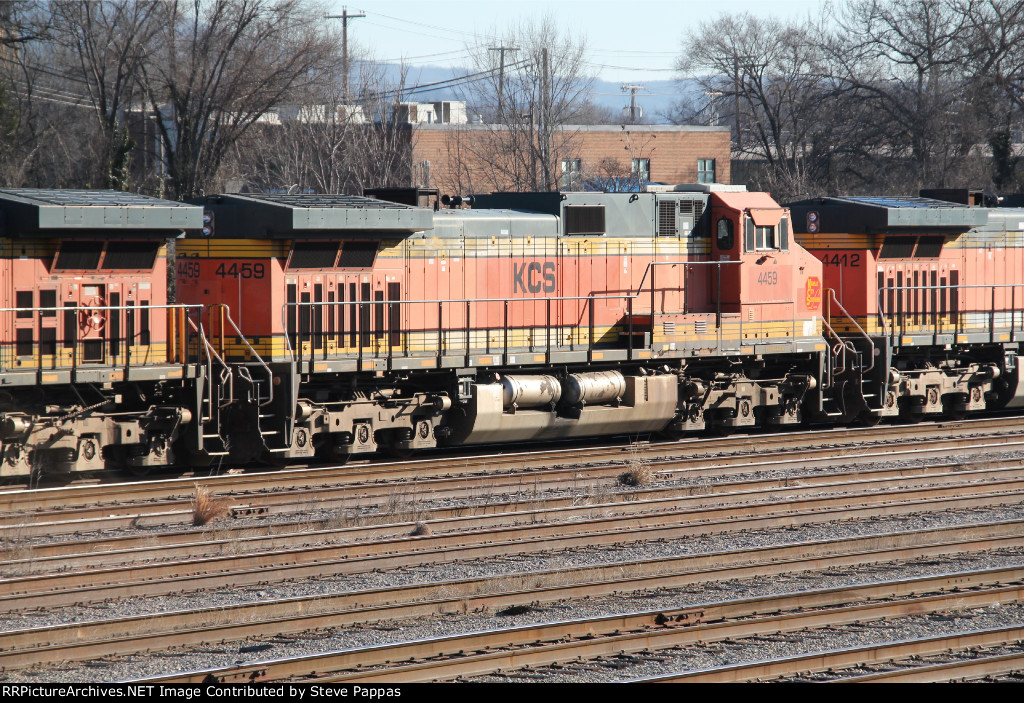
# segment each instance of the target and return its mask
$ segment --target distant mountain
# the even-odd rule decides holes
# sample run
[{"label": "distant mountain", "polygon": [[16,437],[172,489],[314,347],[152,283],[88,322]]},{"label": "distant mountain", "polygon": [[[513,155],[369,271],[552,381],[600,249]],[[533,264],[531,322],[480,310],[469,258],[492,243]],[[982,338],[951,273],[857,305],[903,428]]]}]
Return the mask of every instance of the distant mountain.
[{"label": "distant mountain", "polygon": [[[405,67],[405,84],[410,90],[404,98],[409,101],[430,102],[446,100],[468,100],[465,85],[429,87],[432,85],[459,78],[475,72],[470,68],[455,68],[432,66]],[[691,100],[700,94],[695,82],[687,82],[682,86],[672,80],[655,80],[642,82],[644,89],[637,92],[637,105],[642,108],[643,121],[652,124],[669,124],[667,116],[675,102],[687,92]],[[621,83],[595,80],[592,87],[592,98],[595,104],[608,108],[625,119],[630,101],[630,92],[621,90]],[[397,64],[386,64],[386,81],[396,85],[401,79],[403,68]],[[416,89],[420,86],[424,87],[422,91]]]}]

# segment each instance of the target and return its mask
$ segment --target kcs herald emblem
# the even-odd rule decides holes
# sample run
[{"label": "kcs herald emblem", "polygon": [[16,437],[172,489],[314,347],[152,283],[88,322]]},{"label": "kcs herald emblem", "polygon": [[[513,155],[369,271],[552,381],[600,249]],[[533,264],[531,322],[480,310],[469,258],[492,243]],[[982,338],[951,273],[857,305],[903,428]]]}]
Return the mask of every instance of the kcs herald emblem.
[{"label": "kcs herald emblem", "polygon": [[808,310],[819,310],[822,299],[822,288],[820,278],[813,276],[807,279],[805,290],[805,305]]}]

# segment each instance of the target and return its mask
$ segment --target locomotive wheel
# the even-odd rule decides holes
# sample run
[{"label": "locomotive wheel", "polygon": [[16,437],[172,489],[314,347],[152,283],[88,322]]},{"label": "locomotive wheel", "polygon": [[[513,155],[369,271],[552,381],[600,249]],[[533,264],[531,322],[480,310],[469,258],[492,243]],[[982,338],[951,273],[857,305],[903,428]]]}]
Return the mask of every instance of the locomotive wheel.
[{"label": "locomotive wheel", "polygon": [[969,415],[969,411],[961,409],[944,408],[944,414],[946,418],[955,421],[965,420]]},{"label": "locomotive wheel", "polygon": [[323,440],[317,444],[316,455],[317,459],[326,462],[330,462],[336,465],[343,465],[347,463],[352,455],[350,451],[345,451],[340,447],[329,441]]}]

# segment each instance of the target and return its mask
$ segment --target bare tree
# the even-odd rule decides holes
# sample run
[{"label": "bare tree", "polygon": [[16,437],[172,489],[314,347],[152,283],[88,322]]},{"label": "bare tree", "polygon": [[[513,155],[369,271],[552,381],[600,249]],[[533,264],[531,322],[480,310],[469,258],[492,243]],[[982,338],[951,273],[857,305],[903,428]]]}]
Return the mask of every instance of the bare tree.
[{"label": "bare tree", "polygon": [[498,43],[510,53],[490,51],[491,45],[479,45],[474,51],[476,69],[485,79],[472,83],[470,99],[480,110],[491,127],[483,144],[473,147],[474,157],[484,160],[491,168],[492,187],[522,190],[549,190],[558,186],[554,169],[561,156],[570,152],[574,134],[567,126],[574,124],[587,112],[592,112],[586,99],[592,80],[583,74],[584,41],[564,33],[550,16],[541,20],[528,22],[502,36]]},{"label": "bare tree", "polygon": [[142,71],[142,83],[150,108],[159,115],[157,123],[167,167],[167,182],[171,197],[179,199],[195,196],[214,185],[219,167],[232,145],[262,116],[274,106],[288,101],[289,96],[329,54],[330,46],[319,31],[314,8],[296,0],[171,0],[157,5],[160,30],[152,36]]},{"label": "bare tree", "polygon": [[[767,181],[763,186],[785,195],[807,194],[816,178],[815,168],[820,162],[812,157],[823,137],[821,113],[830,108],[834,95],[831,83],[821,73],[821,55],[819,47],[811,40],[815,32],[773,19],[763,19],[745,13],[737,17],[723,17],[702,24],[687,37],[684,51],[675,67],[682,73],[694,75],[706,94],[713,97],[721,119],[734,125],[734,153],[763,160],[767,165]],[[692,120],[697,117],[694,107],[678,106]]]},{"label": "bare tree", "polygon": [[837,29],[822,46],[828,53],[832,76],[872,107],[877,122],[886,132],[884,147],[891,159],[907,159],[914,169],[909,184],[913,190],[924,185],[952,185],[974,147],[984,139],[984,128],[978,128],[979,110],[965,101],[971,94],[971,77],[965,74],[971,52],[968,42],[971,26],[961,0],[852,0],[836,12]]},{"label": "bare tree", "polygon": [[50,4],[39,2],[0,3],[0,94],[0,121],[3,125],[0,141],[0,180],[9,185],[48,187],[84,187],[97,185],[89,178],[91,164],[95,162],[95,131],[88,122],[90,106],[79,77],[66,72],[66,52],[56,40]]},{"label": "bare tree", "polygon": [[56,41],[68,48],[73,64],[67,68],[79,74],[93,108],[100,139],[96,181],[105,187],[121,190],[128,188],[129,157],[136,144],[129,134],[124,115],[134,107],[145,48],[158,28],[154,20],[156,4],[124,0],[104,0],[97,2],[86,0],[53,3]]},{"label": "bare tree", "polygon": [[992,182],[997,189],[1018,189],[1024,185],[1016,171],[1021,157],[1014,153],[1013,124],[1024,109],[1024,0],[966,0],[958,7],[967,20],[967,42],[969,61],[966,71],[974,79],[970,81],[972,96],[971,104],[989,117],[990,131],[988,143],[992,153]]},{"label": "bare tree", "polygon": [[390,109],[403,90],[404,77],[394,85],[388,84],[378,67],[363,62],[356,81],[355,99],[342,104],[343,92],[338,71],[323,71],[312,83],[293,95],[296,104],[277,107],[236,143],[231,168],[234,175],[261,190],[278,190],[294,186],[304,192],[361,194],[366,187],[409,185],[412,130],[409,125],[399,125],[393,121]]}]

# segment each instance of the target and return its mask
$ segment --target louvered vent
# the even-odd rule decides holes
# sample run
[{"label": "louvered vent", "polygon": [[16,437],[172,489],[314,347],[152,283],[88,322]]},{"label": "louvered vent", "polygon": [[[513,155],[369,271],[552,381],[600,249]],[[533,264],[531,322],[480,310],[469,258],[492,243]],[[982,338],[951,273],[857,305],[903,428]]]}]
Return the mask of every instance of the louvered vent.
[{"label": "louvered vent", "polygon": [[342,250],[338,265],[342,268],[369,268],[373,267],[378,248],[378,242],[356,241],[343,242]]},{"label": "louvered vent", "polygon": [[707,331],[707,320],[698,320],[694,322],[694,332],[698,334],[705,334]]},{"label": "louvered vent", "polygon": [[674,203],[669,201],[661,201],[659,204],[658,234],[664,236],[670,236],[678,234],[677,229]]},{"label": "louvered vent", "polygon": [[103,247],[103,242],[79,241],[66,241],[62,244],[57,256],[54,268],[58,270],[83,270],[96,269],[99,265]]},{"label": "louvered vent", "polygon": [[115,245],[108,246],[103,265],[106,269],[128,270],[132,269],[143,270],[152,270],[160,243],[150,242],[119,242]]},{"label": "louvered vent", "polygon": [[675,335],[675,321],[667,321],[663,323],[663,330],[665,335],[670,336]]},{"label": "louvered vent", "polygon": [[605,206],[566,206],[564,210],[565,218],[565,235],[603,235],[605,231]]},{"label": "louvered vent", "polygon": [[294,242],[288,265],[289,270],[304,269],[316,269],[333,268],[337,257],[338,242]]},{"label": "louvered vent", "polygon": [[693,234],[698,237],[707,236],[703,226],[702,216],[703,216],[704,203],[700,201],[693,201],[694,225]]}]

